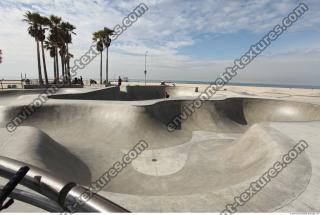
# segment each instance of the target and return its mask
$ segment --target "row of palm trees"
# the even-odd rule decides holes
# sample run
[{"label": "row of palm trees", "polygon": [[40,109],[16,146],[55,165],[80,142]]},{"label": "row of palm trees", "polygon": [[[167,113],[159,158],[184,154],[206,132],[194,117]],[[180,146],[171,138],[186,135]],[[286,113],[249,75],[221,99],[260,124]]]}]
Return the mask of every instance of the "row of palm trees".
[{"label": "row of palm trees", "polygon": [[73,56],[69,51],[69,44],[72,43],[72,34],[75,34],[74,31],[76,29],[73,25],[68,22],[64,22],[60,17],[53,15],[49,17],[41,16],[38,12],[33,12],[27,11],[24,15],[23,21],[29,23],[28,32],[35,40],[37,48],[38,72],[39,80],[39,84],[43,86],[43,82],[41,64],[40,47],[41,47],[43,71],[46,85],[49,85],[45,53],[44,48],[50,52],[50,57],[54,58],[53,59],[54,69],[54,82],[58,81],[60,76],[59,67],[59,57],[60,55],[62,78],[63,76],[63,82],[70,82],[70,60]]},{"label": "row of palm trees", "polygon": [[103,54],[103,50],[106,49],[106,86],[108,83],[108,49],[111,43],[111,39],[110,37],[114,32],[114,31],[106,27],[105,27],[101,30],[97,31],[93,33],[93,41],[96,42],[96,47],[98,52],[99,50],[100,54],[100,84],[102,84],[102,68],[103,62],[102,64]]},{"label": "row of palm trees", "polygon": [[[38,70],[39,84],[42,85],[44,84],[43,80],[41,62],[41,57],[42,59],[43,72],[46,86],[49,84],[45,54],[45,49],[50,52],[50,57],[53,57],[54,79],[54,83],[58,82],[60,77],[59,64],[59,58],[60,56],[61,68],[61,72],[64,83],[71,83],[70,68],[70,59],[74,56],[69,51],[69,46],[72,42],[72,35],[75,35],[74,30],[77,28],[68,22],[62,21],[61,17],[53,15],[49,17],[41,16],[40,13],[27,11],[24,15],[24,22],[28,23],[28,32],[35,40],[37,48],[37,56]],[[102,84],[102,55],[104,49],[106,49],[106,84],[108,84],[108,49],[111,43],[110,37],[114,31],[106,27],[93,33],[93,41],[96,42],[96,47],[100,54],[100,84]],[[41,48],[41,54],[39,53]]]}]

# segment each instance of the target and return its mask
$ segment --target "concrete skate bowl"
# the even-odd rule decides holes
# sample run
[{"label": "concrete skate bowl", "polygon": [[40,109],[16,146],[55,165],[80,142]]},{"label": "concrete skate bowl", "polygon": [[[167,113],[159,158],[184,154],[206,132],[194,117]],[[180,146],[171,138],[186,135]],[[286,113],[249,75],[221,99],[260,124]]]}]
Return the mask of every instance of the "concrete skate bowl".
[{"label": "concrete skate bowl", "polygon": [[[304,122],[320,120],[320,107],[312,104],[277,100],[242,98],[230,98],[225,100],[208,101],[186,120],[182,120],[180,126],[172,132],[167,131],[167,124],[185,108],[192,101],[179,101],[167,100],[148,105],[134,106],[125,102],[119,103],[100,101],[85,102],[81,101],[66,102],[62,100],[52,100],[27,119],[15,132],[8,135],[1,135],[1,142],[11,147],[2,146],[0,155],[5,156],[9,154],[11,158],[27,162],[48,170],[71,180],[86,185],[96,180],[118,161],[143,138],[150,146],[103,189],[103,194],[132,211],[219,211],[254,180],[259,177],[295,144],[289,138],[269,126],[267,122]],[[292,167],[283,174],[274,179],[273,183],[259,193],[241,209],[252,211],[271,211],[286,204],[298,196],[306,187],[311,174],[311,165],[307,155],[302,154]],[[1,108],[1,122],[2,128],[21,110],[21,106]],[[67,164],[70,171],[61,168]],[[59,158],[53,155],[57,153],[62,154]],[[27,141],[23,148],[21,142]],[[274,197],[277,193],[276,200],[269,200]],[[99,184],[106,184],[103,180]]]},{"label": "concrete skate bowl", "polygon": [[41,89],[36,89],[24,90],[20,89],[22,90],[10,90],[0,91],[0,97],[1,101],[5,102],[9,101],[8,102],[15,100],[15,101],[20,100],[22,100],[27,97],[32,97],[36,96],[40,94],[45,90]]},{"label": "concrete skate bowl", "polygon": [[183,87],[161,86],[127,86],[125,87],[110,87],[105,89],[97,90],[91,92],[77,93],[64,93],[62,92],[56,95],[49,96],[50,98],[59,99],[66,99],[89,100],[112,100],[133,101],[148,100],[157,99],[161,99],[166,98],[166,96],[170,98],[174,97],[189,96],[195,96],[196,87]]}]

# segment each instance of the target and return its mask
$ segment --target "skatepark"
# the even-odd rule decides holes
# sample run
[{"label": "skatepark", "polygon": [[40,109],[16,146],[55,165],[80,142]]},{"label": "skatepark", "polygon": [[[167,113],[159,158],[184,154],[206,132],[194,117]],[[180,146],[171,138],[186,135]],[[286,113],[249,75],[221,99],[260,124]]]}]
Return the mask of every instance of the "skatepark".
[{"label": "skatepark", "polygon": [[[6,127],[7,123],[44,90],[10,90],[0,92],[0,156],[23,162],[39,168],[67,181],[72,181],[85,187],[98,178],[141,140],[148,142],[148,148],[98,193],[100,195],[132,212],[220,212],[238,195],[265,172],[300,140],[306,141],[309,146],[305,151],[247,203],[238,209],[239,212],[310,212],[319,211],[320,193],[319,139],[320,119],[320,90],[304,89],[292,89],[228,87],[218,92],[207,101],[187,119],[180,121],[177,129],[169,132],[167,125],[204,90],[205,86],[199,85],[199,92],[194,85],[179,86],[131,86],[99,88],[60,89],[55,95],[51,95],[44,105],[20,124],[14,132],[9,132]],[[9,210],[13,212],[25,211],[38,212],[43,210],[18,201]],[[2,184],[7,180],[0,178]]]}]

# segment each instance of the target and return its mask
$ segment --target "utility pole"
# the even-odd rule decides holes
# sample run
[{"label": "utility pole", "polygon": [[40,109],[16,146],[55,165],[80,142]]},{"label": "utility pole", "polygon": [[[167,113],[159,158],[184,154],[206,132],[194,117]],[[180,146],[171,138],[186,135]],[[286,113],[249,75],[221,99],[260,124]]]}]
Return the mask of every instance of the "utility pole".
[{"label": "utility pole", "polygon": [[145,78],[145,87],[146,85],[146,78],[147,72],[146,63],[146,59],[148,51],[146,51],[145,54],[145,68],[144,72]]}]

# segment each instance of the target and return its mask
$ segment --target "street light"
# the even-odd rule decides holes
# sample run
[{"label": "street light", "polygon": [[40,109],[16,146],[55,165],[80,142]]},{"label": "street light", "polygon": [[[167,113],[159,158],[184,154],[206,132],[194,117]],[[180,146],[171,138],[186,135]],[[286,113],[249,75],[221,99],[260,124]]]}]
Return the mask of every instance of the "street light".
[{"label": "street light", "polygon": [[147,73],[146,64],[146,59],[148,51],[146,51],[145,54],[145,68],[144,72],[145,78],[145,87],[146,85],[146,77]]}]

